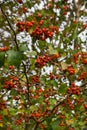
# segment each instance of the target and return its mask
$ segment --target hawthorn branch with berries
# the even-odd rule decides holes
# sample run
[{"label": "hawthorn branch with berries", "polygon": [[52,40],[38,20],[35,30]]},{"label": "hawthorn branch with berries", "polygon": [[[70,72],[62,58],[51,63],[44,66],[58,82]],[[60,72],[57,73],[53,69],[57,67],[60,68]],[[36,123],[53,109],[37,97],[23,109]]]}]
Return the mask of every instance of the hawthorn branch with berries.
[{"label": "hawthorn branch with berries", "polygon": [[[17,36],[16,33],[11,24],[9,19],[3,9],[2,5],[0,3],[0,8],[2,13],[8,24],[14,35],[15,46],[16,46],[18,52],[19,48],[17,40]],[[29,83],[26,70],[26,66],[23,61],[22,64],[24,69],[24,73],[26,78],[27,83],[28,95],[28,99],[30,105],[29,92]]]}]

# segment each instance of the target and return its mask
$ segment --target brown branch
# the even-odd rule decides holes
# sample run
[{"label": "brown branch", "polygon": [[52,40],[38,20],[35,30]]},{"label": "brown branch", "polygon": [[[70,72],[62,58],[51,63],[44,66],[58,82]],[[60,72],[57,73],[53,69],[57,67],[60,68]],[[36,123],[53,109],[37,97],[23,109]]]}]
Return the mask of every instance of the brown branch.
[{"label": "brown branch", "polygon": [[14,38],[15,44],[17,48],[18,51],[19,49],[17,41],[16,34],[9,20],[9,19],[3,9],[1,4],[0,3],[0,8],[2,13],[4,17],[8,23],[8,24],[14,35]]},{"label": "brown branch", "polygon": [[80,4],[79,6],[78,2],[75,1],[77,0],[73,0],[74,6],[74,10],[76,13],[76,18],[77,22],[79,20],[79,16]]},{"label": "brown branch", "polygon": [[[17,41],[16,34],[9,20],[9,19],[5,13],[3,9],[1,3],[0,6],[2,13],[4,17],[8,23],[8,24],[14,35],[14,39],[17,50],[19,50],[18,44]],[[29,96],[29,83],[26,70],[26,64],[25,66],[24,62],[22,62],[24,69],[24,73],[27,81],[28,93],[28,101],[30,101]]]},{"label": "brown branch", "polygon": [[48,117],[46,117],[46,119],[43,119],[39,124],[45,121],[46,120],[49,116],[53,115],[56,108],[60,105],[64,103],[64,102],[67,98],[68,97],[70,97],[72,94],[68,95],[66,97],[66,98],[65,98],[61,101],[56,104],[51,111],[48,111],[47,115],[48,113]]},{"label": "brown branch", "polygon": [[27,82],[28,94],[28,100],[30,105],[30,100],[29,89],[30,87],[28,78],[26,70],[26,64],[25,66],[24,62],[22,62],[24,68],[24,72]]},{"label": "brown branch", "polygon": [[87,82],[85,82],[85,83],[80,86],[81,87],[85,87],[83,86],[87,85]]}]

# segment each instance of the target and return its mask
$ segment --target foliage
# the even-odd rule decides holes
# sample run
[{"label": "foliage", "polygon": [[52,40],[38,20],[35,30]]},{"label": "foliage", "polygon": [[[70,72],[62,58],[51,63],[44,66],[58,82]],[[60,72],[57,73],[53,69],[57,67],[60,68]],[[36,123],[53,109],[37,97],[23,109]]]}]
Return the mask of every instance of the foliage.
[{"label": "foliage", "polygon": [[87,47],[86,43],[87,35],[85,35],[85,40],[83,34],[86,33],[87,25],[83,18],[87,18],[87,12],[86,8],[87,2],[84,0],[78,0],[78,3],[74,0],[31,0],[33,1],[25,0],[11,0],[5,1],[3,0],[0,4],[0,35],[1,33],[0,40],[0,129],[3,130],[80,130],[87,129],[87,72]]}]

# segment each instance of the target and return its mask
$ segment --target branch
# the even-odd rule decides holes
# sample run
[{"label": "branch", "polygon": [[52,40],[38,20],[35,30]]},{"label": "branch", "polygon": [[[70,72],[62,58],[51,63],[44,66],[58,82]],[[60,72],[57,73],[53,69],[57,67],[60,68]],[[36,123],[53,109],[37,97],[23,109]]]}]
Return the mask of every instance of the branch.
[{"label": "branch", "polygon": [[3,9],[1,3],[0,6],[2,13],[4,17],[8,23],[8,24],[14,35],[14,39],[17,49],[18,51],[19,49],[17,41],[16,34],[9,20],[9,19],[5,13]]},{"label": "branch", "polygon": [[81,87],[85,87],[83,86],[87,85],[87,82],[85,82],[85,83],[80,86]]},{"label": "branch", "polygon": [[[48,117],[54,114],[55,109],[60,105],[64,103],[64,102],[67,98],[67,97],[72,95],[72,94],[66,96],[66,98],[65,98],[61,101],[56,104],[51,111],[48,112]],[[46,118],[42,120],[39,124],[43,122],[48,118],[46,116]]]},{"label": "branch", "polygon": [[77,0],[73,0],[74,5],[74,9],[76,13],[76,18],[77,22],[79,20],[79,16],[80,4],[79,6],[78,2],[75,1]]},{"label": "branch", "polygon": [[[14,35],[14,39],[17,50],[19,50],[18,44],[17,41],[16,34],[9,20],[9,19],[5,13],[3,9],[1,3],[0,6],[2,13],[4,17],[8,23],[8,24]],[[29,86],[30,88],[29,83],[26,70],[26,64],[25,66],[24,62],[22,62],[24,69],[24,73],[26,78],[28,90],[28,100],[30,104],[29,93]]]},{"label": "branch", "polygon": [[26,70],[26,64],[25,66],[24,62],[22,62],[24,69],[24,73],[26,78],[28,91],[28,100],[30,104],[30,100],[29,89],[30,87],[28,78]]}]

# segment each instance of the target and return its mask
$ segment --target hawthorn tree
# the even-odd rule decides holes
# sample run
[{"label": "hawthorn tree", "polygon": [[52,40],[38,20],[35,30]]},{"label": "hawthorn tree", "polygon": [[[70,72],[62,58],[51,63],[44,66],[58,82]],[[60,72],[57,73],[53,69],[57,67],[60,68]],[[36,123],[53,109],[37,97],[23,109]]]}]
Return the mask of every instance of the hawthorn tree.
[{"label": "hawthorn tree", "polygon": [[87,12],[86,8],[87,4],[85,0],[30,0],[4,0],[0,2],[0,130],[80,130],[87,129],[87,47],[86,43],[87,37],[86,33],[87,25],[86,20]]}]

